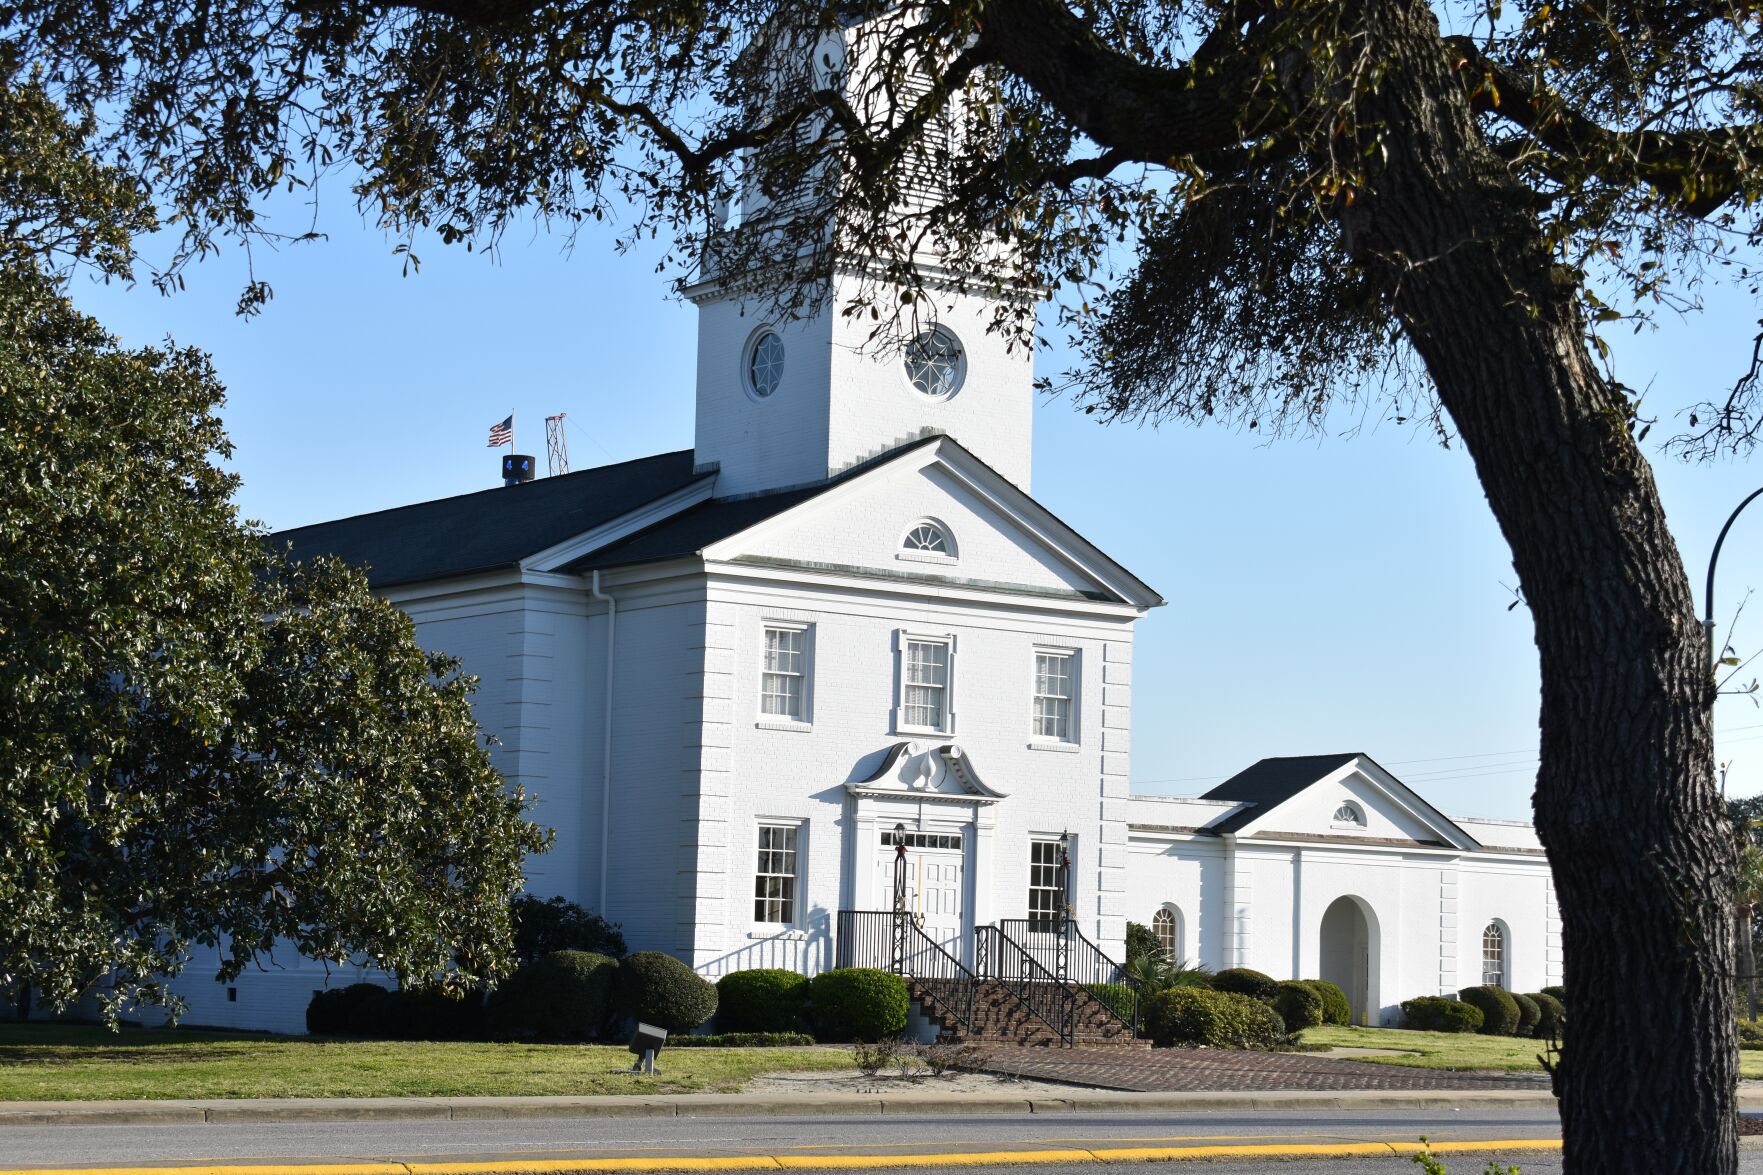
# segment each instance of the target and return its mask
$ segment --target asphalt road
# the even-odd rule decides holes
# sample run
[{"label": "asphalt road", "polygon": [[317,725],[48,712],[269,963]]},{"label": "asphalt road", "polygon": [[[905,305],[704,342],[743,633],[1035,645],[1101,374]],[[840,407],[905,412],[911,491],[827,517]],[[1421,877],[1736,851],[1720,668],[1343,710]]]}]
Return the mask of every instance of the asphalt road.
[{"label": "asphalt road", "polygon": [[[1560,1122],[1551,1111],[1475,1111],[1334,1110],[1321,1112],[1101,1113],[937,1116],[495,1120],[487,1121],[217,1123],[204,1125],[10,1126],[0,1129],[0,1171],[47,1167],[167,1165],[209,1161],[249,1162],[558,1160],[583,1158],[738,1155],[842,1156],[1266,1144],[1413,1143],[1421,1134],[1435,1140],[1558,1139]],[[1327,1161],[1328,1172],[1415,1170],[1407,1158]],[[1489,1155],[1459,1155],[1452,1167],[1480,1175]],[[1517,1157],[1526,1173],[1554,1168]],[[1239,1169],[1234,1163],[1207,1165],[1207,1175]],[[1307,1167],[1281,1166],[1281,1175],[1295,1175]]]}]

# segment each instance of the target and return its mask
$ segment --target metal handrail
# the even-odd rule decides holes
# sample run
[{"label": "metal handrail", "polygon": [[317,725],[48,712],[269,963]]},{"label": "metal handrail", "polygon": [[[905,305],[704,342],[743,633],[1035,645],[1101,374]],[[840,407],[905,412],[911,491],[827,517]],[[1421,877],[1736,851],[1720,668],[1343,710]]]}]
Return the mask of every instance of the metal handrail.
[{"label": "metal handrail", "polygon": [[1082,933],[1075,919],[1052,920],[1042,917],[1026,919],[1002,919],[999,924],[1004,933],[1051,971],[1063,974],[1063,979],[1073,990],[1074,1000],[1081,991],[1130,1030],[1135,1037],[1140,1036],[1143,996],[1142,986],[1128,975],[1123,966],[1107,955]]},{"label": "metal handrail", "polygon": [[842,910],[838,912],[838,939],[834,955],[838,967],[868,967],[893,972],[916,983],[944,1012],[971,1032],[975,1031],[976,981],[974,973],[923,931],[915,917],[891,911],[862,911]]},{"label": "metal handrail", "polygon": [[983,926],[976,929],[975,975],[998,982],[1033,1014],[1054,1030],[1063,1044],[1069,1046],[1073,1042],[1076,999],[1072,987],[1046,968],[1027,950],[996,926]]}]

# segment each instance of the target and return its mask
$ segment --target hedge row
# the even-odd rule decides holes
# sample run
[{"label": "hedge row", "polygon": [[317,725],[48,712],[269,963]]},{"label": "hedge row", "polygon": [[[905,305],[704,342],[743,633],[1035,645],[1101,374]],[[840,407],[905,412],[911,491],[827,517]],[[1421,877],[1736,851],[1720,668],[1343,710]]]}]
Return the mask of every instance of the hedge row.
[{"label": "hedge row", "polygon": [[1456,1000],[1440,996],[1422,996],[1403,1002],[1404,1026],[1411,1029],[1446,1032],[1465,1032],[1547,1039],[1559,1036],[1563,1031],[1565,1011],[1561,1000],[1547,990],[1535,993],[1512,993],[1491,985],[1479,985],[1461,989]]}]

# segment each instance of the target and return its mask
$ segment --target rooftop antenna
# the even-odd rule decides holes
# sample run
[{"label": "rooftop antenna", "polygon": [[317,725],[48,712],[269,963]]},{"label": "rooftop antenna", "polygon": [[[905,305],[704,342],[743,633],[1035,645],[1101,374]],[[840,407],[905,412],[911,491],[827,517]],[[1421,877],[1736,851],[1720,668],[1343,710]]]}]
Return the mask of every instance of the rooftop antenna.
[{"label": "rooftop antenna", "polygon": [[556,476],[570,472],[569,460],[564,429],[565,413],[559,413],[545,418],[548,472],[548,476]]}]

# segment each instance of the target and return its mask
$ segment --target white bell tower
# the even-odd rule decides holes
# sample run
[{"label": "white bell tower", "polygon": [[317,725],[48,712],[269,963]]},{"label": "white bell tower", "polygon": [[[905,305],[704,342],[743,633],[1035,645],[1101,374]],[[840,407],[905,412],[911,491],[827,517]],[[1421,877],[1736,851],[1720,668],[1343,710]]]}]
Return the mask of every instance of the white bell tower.
[{"label": "white bell tower", "polygon": [[[1011,350],[1004,335],[988,329],[997,303],[985,294],[933,288],[919,308],[920,329],[900,347],[869,339],[871,319],[839,313],[856,293],[858,278],[841,273],[829,281],[830,296],[815,314],[772,322],[765,299],[726,288],[712,278],[687,292],[699,308],[695,454],[698,464],[718,464],[717,496],[744,495],[815,483],[930,432],[949,435],[1027,493],[1029,489],[1032,446],[1032,354],[1020,344]],[[857,56],[856,26],[831,43],[832,54]],[[830,53],[825,42],[810,55],[810,69],[823,70]],[[763,196],[752,189],[742,194],[744,212],[763,206]],[[850,95],[852,70],[842,82]]]}]

